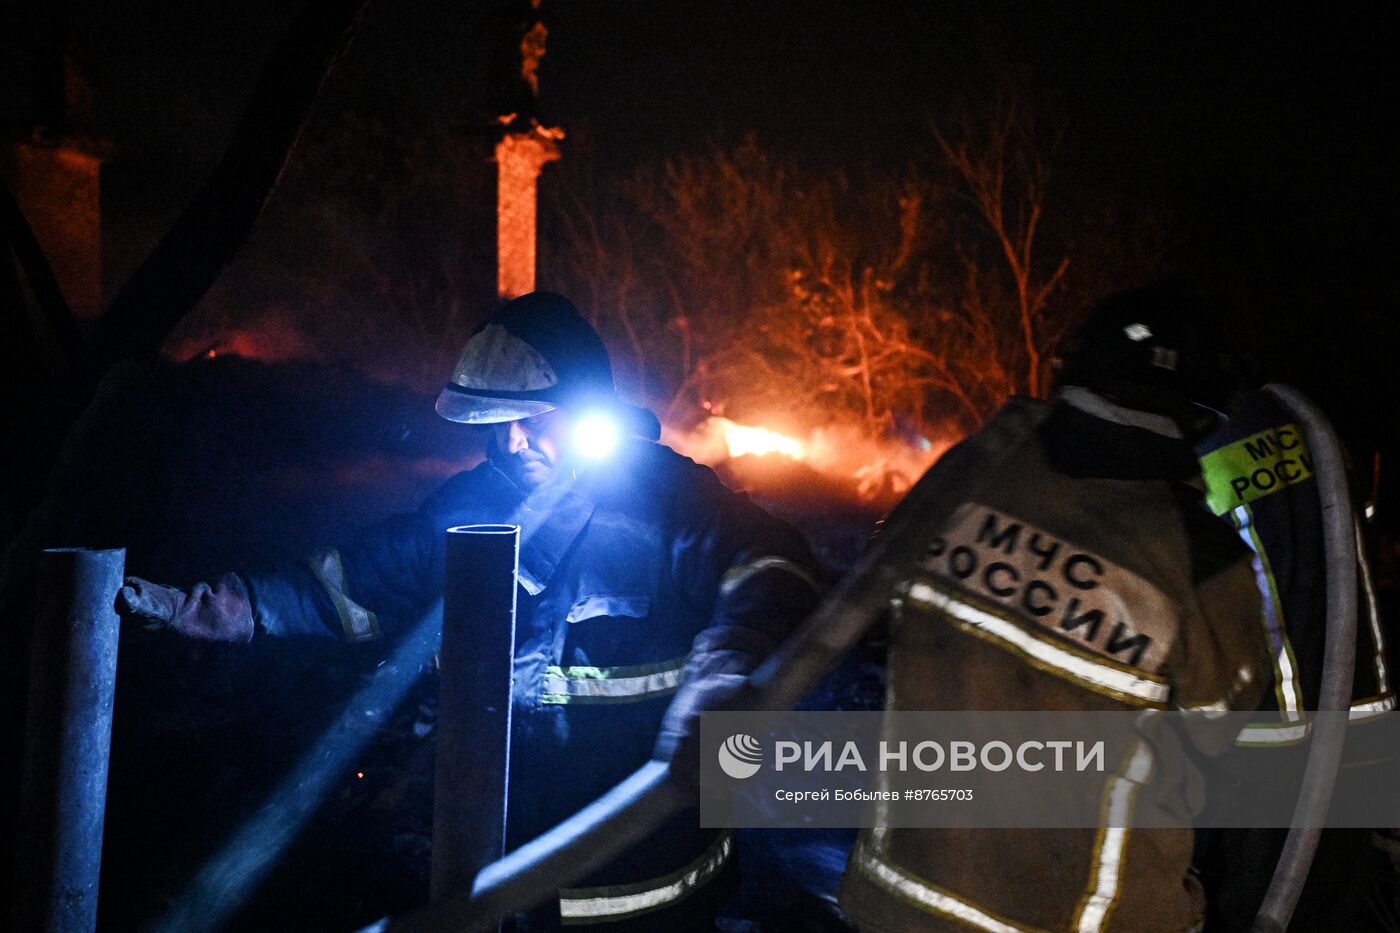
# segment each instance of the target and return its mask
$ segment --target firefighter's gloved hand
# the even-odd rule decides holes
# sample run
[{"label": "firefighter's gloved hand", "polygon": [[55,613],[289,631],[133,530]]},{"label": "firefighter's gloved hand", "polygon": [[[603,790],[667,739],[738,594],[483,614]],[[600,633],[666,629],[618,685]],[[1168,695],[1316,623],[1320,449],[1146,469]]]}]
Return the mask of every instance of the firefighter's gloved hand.
[{"label": "firefighter's gloved hand", "polygon": [[226,572],[211,584],[200,582],[188,591],[153,583],[137,577],[127,577],[116,598],[116,609],[123,618],[131,619],[151,630],[169,629],[191,638],[209,641],[245,643],[251,640],[254,629],[252,609],[246,586],[236,574]]}]

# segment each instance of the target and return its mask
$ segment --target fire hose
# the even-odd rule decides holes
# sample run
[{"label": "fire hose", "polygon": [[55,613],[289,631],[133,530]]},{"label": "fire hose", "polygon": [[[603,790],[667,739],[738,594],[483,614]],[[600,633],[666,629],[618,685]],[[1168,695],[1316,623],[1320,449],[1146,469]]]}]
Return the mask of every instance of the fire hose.
[{"label": "fire hose", "polygon": [[[652,760],[592,804],[478,872],[470,893],[445,897],[417,911],[367,928],[402,933],[466,933],[496,929],[501,917],[530,908],[565,885],[610,861],[695,800],[666,762]],[[950,506],[945,472],[926,475],[889,518],[880,537],[795,634],[751,675],[739,709],[788,709],[813,690],[880,617],[900,576],[900,567],[918,553],[923,538],[917,532]],[[1346,710],[1349,705],[1355,634],[1356,596],[1351,514],[1340,447],[1331,425],[1315,406],[1294,389],[1273,385],[1267,387],[1295,416],[1313,453],[1326,527],[1324,538],[1329,567],[1327,643],[1320,710]],[[1275,933],[1286,928],[1316,850],[1321,819],[1329,804],[1346,727],[1319,722],[1288,840],[1254,927],[1256,933]]]},{"label": "fire hose", "polygon": [[[1321,685],[1317,707],[1319,712],[1348,712],[1352,696],[1356,635],[1357,597],[1357,563],[1355,529],[1341,445],[1330,422],[1311,401],[1293,388],[1272,383],[1265,388],[1296,418],[1312,456],[1321,508],[1326,569],[1326,637]],[[1253,933],[1280,933],[1287,928],[1309,872],[1319,842],[1322,823],[1330,804],[1346,736],[1345,716],[1318,716],[1292,823],[1271,882],[1253,925]]]}]

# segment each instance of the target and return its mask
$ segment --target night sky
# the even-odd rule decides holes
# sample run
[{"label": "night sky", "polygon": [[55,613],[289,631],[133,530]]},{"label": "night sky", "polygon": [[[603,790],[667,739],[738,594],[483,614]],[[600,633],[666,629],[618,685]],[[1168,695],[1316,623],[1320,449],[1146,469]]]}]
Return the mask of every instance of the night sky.
[{"label": "night sky", "polygon": [[[932,158],[929,122],[984,91],[989,75],[1017,74],[1065,132],[1055,165],[1056,194],[1162,202],[1184,219],[1190,247],[1224,289],[1247,293],[1252,313],[1268,318],[1266,339],[1289,376],[1335,396],[1335,373],[1388,375],[1394,346],[1396,180],[1393,170],[1395,59],[1377,13],[1312,7],[1310,12],[1257,4],[863,3],[814,0],[763,3],[543,2],[542,16],[551,33],[542,73],[541,115],[569,131],[565,159],[586,153],[622,173],[674,153],[755,133],[764,145],[815,166],[896,168]],[[289,20],[289,4],[267,0],[189,3],[153,0],[114,4],[90,1],[10,7],[0,28],[0,121],[22,126],[27,105],[25,59],[57,6],[94,93],[97,130],[117,146],[108,188],[109,286],[121,280],[216,160],[263,60]],[[457,4],[380,0],[326,89],[317,112],[374,99],[409,127],[461,119],[473,70],[463,51],[471,45]]]}]

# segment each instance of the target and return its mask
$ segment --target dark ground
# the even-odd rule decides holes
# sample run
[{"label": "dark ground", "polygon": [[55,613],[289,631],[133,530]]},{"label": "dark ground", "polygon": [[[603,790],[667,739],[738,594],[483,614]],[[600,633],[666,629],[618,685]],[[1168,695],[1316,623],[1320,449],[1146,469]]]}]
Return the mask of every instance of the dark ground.
[{"label": "dark ground", "polygon": [[[111,406],[87,441],[81,469],[68,477],[52,542],[121,545],[128,549],[127,572],[182,586],[227,570],[292,560],[390,513],[412,508],[447,476],[476,462],[482,446],[474,430],[442,422],[432,411],[432,399],[368,382],[348,371],[220,357],[164,367]],[[268,800],[385,657],[387,645],[348,646],[333,640],[257,640],[242,648],[207,647],[130,629],[122,634],[99,926],[112,931],[143,928],[166,913],[198,871]],[[429,667],[398,706],[352,728],[368,740],[351,767],[331,781],[327,797],[230,923],[233,930],[347,930],[426,900],[437,680]],[[831,920],[803,885],[834,891],[852,834],[745,834],[741,851],[752,886],[739,894],[731,912],[769,920],[764,929],[818,928]],[[835,574],[848,565],[865,541],[877,514],[814,475],[794,476],[764,503],[800,525]],[[879,669],[854,661],[813,702],[847,709],[879,702]],[[740,463],[725,478],[741,486],[754,465]]]}]

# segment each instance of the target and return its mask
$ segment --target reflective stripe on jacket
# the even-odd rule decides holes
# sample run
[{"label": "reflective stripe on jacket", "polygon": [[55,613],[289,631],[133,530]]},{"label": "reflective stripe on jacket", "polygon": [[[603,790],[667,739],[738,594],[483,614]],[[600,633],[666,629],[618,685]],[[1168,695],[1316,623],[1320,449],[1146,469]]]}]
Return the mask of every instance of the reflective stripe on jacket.
[{"label": "reflective stripe on jacket", "polygon": [[588,923],[610,923],[650,913],[679,903],[714,880],[730,862],[733,855],[733,836],[729,830],[719,832],[713,843],[688,864],[666,875],[631,884],[561,889],[559,893],[561,918],[566,926]]},{"label": "reflective stripe on jacket", "polygon": [[[1053,405],[1014,399],[980,432],[946,455],[923,480],[947,491],[916,520],[927,531],[918,551],[897,567],[902,582],[893,593],[886,706],[894,710],[1143,710],[1146,717],[1169,707],[1252,708],[1265,684],[1268,666],[1258,622],[1260,607],[1246,548],[1207,511],[1188,482],[1196,472],[1191,451],[1165,419],[1070,395]],[[863,834],[842,881],[841,906],[859,926],[895,931],[1186,931],[1199,922],[1204,901],[1189,875],[1190,831],[1114,828],[1097,829],[915,829],[880,826]],[[1135,805],[1137,787],[1151,775],[1185,784],[1185,775],[1161,775],[1150,741],[1142,741],[1114,763],[1102,789],[1104,809],[1120,827]],[[1213,754],[1229,746],[1229,735],[1208,737]],[[1163,730],[1146,730],[1152,741],[1170,741]]]}]

